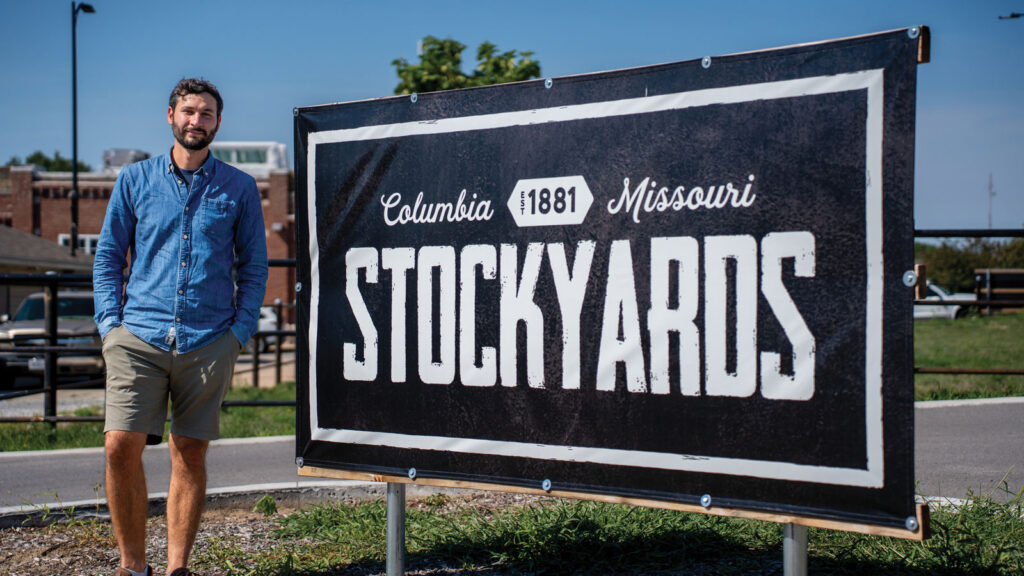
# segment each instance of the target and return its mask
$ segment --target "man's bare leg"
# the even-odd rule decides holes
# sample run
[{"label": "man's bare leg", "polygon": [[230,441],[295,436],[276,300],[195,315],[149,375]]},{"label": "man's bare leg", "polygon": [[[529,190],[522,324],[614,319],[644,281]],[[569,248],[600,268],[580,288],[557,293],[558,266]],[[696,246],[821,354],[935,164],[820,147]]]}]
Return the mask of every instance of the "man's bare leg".
[{"label": "man's bare leg", "polygon": [[114,531],[120,550],[121,566],[140,572],[146,569],[145,547],[146,533],[146,520],[148,509],[148,496],[142,459],[142,453],[146,444],[146,433],[113,430],[105,433],[106,464],[105,471],[106,493]]},{"label": "man's bare leg", "polygon": [[167,564],[169,572],[181,567],[187,567],[189,556],[197,534],[200,519],[205,501],[206,479],[205,455],[210,441],[171,434],[169,443],[172,469],[167,504],[167,521],[168,539]]}]

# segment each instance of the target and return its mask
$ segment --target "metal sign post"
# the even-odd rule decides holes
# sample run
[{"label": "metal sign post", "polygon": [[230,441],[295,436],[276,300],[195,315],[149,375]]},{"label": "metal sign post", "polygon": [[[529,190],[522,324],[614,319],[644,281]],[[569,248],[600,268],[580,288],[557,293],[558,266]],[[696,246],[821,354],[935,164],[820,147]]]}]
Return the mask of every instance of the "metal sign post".
[{"label": "metal sign post", "polygon": [[807,526],[787,522],[784,526],[783,562],[784,576],[807,576]]},{"label": "metal sign post", "polygon": [[386,576],[402,576],[405,572],[405,485],[400,483],[387,483],[387,526],[386,559]]}]

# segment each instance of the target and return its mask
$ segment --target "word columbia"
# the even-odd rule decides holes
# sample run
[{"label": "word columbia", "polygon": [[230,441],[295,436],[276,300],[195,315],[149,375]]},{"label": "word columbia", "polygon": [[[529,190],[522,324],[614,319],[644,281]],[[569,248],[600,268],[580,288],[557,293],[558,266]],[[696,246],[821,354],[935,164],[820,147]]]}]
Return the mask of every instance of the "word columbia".
[{"label": "word columbia", "polygon": [[396,192],[381,198],[384,221],[389,226],[402,225],[410,223],[419,224],[431,224],[441,222],[451,222],[489,220],[493,217],[494,213],[489,200],[476,201],[477,194],[473,193],[469,204],[465,202],[467,191],[463,189],[455,203],[445,202],[425,203],[423,191],[419,192],[413,204],[402,204],[402,195]]}]

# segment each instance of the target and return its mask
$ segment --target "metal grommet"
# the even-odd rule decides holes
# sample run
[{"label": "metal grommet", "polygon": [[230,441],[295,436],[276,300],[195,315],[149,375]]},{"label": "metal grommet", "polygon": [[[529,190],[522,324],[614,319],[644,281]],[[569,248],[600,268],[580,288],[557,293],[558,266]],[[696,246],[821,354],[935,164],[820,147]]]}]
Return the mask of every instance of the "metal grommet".
[{"label": "metal grommet", "polygon": [[700,499],[700,505],[705,508],[710,508],[712,501],[712,497],[708,494],[703,494]]},{"label": "metal grommet", "polygon": [[916,517],[910,516],[905,519],[905,527],[910,531],[915,531],[919,528],[919,524]]},{"label": "metal grommet", "polygon": [[920,34],[920,28],[915,26],[916,27],[912,27],[907,30],[908,37],[911,39],[917,39]]},{"label": "metal grommet", "polygon": [[546,492],[550,492],[552,488],[552,483],[550,479],[544,479],[541,484],[541,488]]},{"label": "metal grommet", "polygon": [[300,468],[304,466],[304,459],[301,457],[297,457],[295,460],[296,465]]},{"label": "metal grommet", "polygon": [[704,69],[708,69],[711,65],[711,58],[710,56],[706,56],[702,59],[701,64]]},{"label": "metal grommet", "polygon": [[295,284],[295,290],[297,293],[301,292],[303,287],[301,282],[299,282]]},{"label": "metal grommet", "polygon": [[553,85],[553,80],[550,78],[546,78],[544,82],[544,85],[546,89],[551,89]]},{"label": "metal grommet", "polygon": [[908,270],[903,274],[902,278],[903,284],[907,287],[911,287],[915,286],[917,282],[917,278],[916,273],[912,270]]},{"label": "metal grommet", "polygon": [[416,103],[418,100],[418,95],[417,93],[413,93],[410,95],[410,99],[412,103]]},{"label": "metal grommet", "polygon": [[409,468],[408,475],[408,476],[411,480],[415,480],[417,476],[417,471],[415,467]]},{"label": "metal grommet", "polygon": [[300,108],[296,107],[294,108],[293,109],[293,115],[297,117],[299,114],[299,109]]}]

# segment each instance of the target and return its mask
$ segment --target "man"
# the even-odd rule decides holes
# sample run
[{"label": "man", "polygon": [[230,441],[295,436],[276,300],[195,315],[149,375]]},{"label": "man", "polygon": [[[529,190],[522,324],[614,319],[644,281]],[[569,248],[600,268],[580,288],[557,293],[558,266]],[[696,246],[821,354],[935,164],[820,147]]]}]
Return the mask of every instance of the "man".
[{"label": "man", "polygon": [[[219,437],[219,406],[231,382],[235,362],[242,345],[255,333],[267,277],[267,256],[260,196],[253,178],[215,159],[208,149],[220,126],[223,102],[215,86],[203,80],[182,79],[171,93],[167,115],[175,140],[169,153],[125,167],[115,182],[94,259],[94,287],[96,315],[107,370],[105,442],[106,454],[106,493],[121,557],[115,576],[152,575],[145,556],[145,533],[148,499],[141,454],[147,444],[160,443],[170,399],[171,423],[169,446],[172,472],[167,500],[167,572],[173,576],[192,575],[187,566],[205,500],[206,476],[205,457],[209,441]],[[126,278],[124,273],[130,252],[131,264]]]}]

